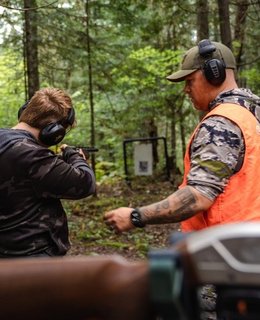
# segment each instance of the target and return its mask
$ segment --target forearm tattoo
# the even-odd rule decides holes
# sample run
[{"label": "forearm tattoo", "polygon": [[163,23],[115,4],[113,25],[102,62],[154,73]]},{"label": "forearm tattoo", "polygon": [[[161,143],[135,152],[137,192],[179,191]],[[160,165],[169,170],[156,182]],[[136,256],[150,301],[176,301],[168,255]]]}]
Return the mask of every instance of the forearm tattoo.
[{"label": "forearm tattoo", "polygon": [[142,215],[144,221],[149,224],[155,224],[174,223],[182,221],[192,216],[199,211],[198,208],[196,195],[188,188],[184,188],[177,191],[166,199],[154,204],[140,208]]}]

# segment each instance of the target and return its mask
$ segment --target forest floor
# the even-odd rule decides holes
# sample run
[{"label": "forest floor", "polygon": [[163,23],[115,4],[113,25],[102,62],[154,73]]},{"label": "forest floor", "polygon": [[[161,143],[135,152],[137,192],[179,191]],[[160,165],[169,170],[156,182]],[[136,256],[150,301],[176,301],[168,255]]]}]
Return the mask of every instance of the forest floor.
[{"label": "forest floor", "polygon": [[97,196],[92,196],[83,200],[73,201],[64,201],[64,206],[68,214],[69,220],[70,237],[72,246],[68,254],[73,256],[84,255],[92,256],[118,254],[129,260],[136,260],[145,259],[150,249],[151,250],[169,246],[169,238],[171,234],[179,229],[179,224],[173,224],[147,226],[143,229],[135,229],[119,235],[110,230],[104,223],[103,216],[106,211],[123,206],[136,207],[160,201],[177,189],[171,182],[160,179],[149,179],[142,177],[137,177],[131,183],[131,189],[124,180],[100,184],[97,188]]}]

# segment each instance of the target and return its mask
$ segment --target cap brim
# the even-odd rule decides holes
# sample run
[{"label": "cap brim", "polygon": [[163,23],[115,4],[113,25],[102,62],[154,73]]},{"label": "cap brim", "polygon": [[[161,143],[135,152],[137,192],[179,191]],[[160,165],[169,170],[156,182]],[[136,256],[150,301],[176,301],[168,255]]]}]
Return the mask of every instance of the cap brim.
[{"label": "cap brim", "polygon": [[180,70],[166,77],[167,80],[174,82],[179,82],[184,81],[185,77],[190,74],[198,70],[196,69],[193,69],[189,70]]}]

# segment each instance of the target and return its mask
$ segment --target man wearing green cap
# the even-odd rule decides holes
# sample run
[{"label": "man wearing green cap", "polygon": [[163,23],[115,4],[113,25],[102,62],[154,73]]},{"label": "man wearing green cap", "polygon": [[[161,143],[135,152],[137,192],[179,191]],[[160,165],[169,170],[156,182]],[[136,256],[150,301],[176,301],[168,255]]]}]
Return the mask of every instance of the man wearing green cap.
[{"label": "man wearing green cap", "polygon": [[236,67],[235,59],[230,49],[222,44],[208,40],[202,40],[199,44],[186,52],[181,65],[181,69],[167,77],[168,81],[176,82],[185,81],[184,91],[188,95],[196,109],[207,112],[207,114],[197,127],[192,135],[188,145],[184,161],[185,169],[183,182],[178,190],[159,202],[137,208],[119,208],[105,213],[104,219],[106,224],[118,233],[137,227],[143,227],[148,224],[181,223],[182,231],[193,231],[220,224],[252,220],[260,220],[260,184],[258,180],[260,176],[260,99],[249,90],[238,88],[234,71]]}]

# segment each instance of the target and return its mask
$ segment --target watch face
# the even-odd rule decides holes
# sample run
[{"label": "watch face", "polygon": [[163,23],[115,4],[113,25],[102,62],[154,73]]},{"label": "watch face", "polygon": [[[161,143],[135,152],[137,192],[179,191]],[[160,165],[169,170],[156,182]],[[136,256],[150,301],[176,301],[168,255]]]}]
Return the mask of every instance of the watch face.
[{"label": "watch face", "polygon": [[141,218],[141,214],[140,214],[139,210],[135,209],[131,212],[131,218],[130,216],[132,224],[136,227],[143,228],[145,225],[142,220]]}]

